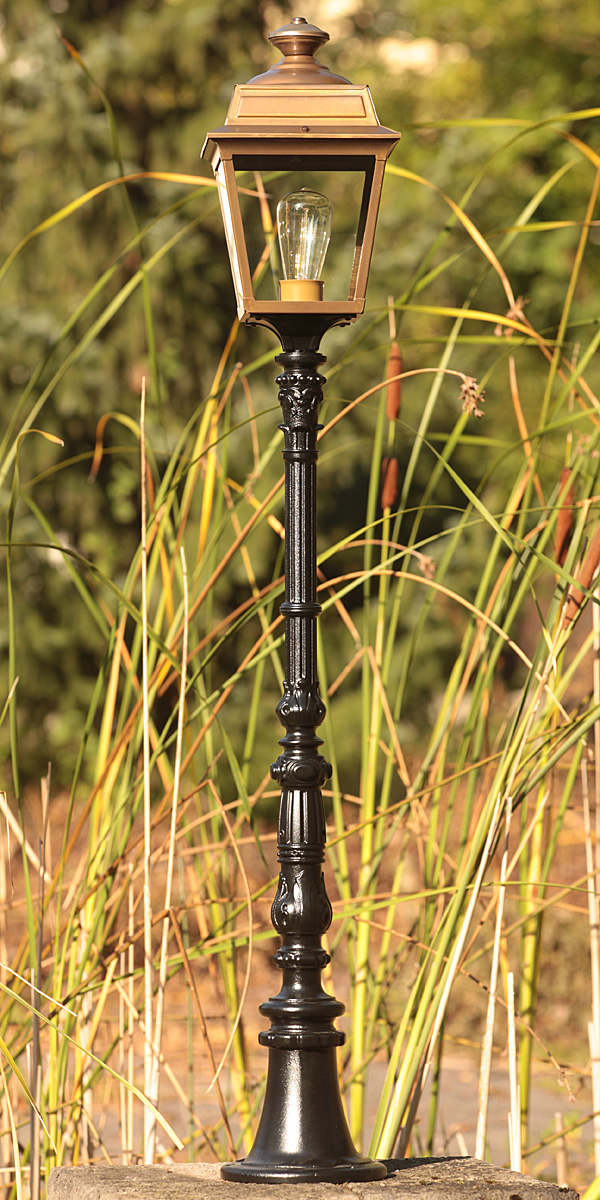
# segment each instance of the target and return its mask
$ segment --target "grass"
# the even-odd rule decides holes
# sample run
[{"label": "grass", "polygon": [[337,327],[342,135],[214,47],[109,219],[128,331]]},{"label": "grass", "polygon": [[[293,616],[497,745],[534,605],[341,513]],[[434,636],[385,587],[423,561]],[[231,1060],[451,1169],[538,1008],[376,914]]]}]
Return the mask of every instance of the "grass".
[{"label": "grass", "polygon": [[[319,676],[330,709],[322,731],[334,774],[328,791],[328,885],[334,905],[332,986],[350,1002],[342,1076],[353,1136],[374,1155],[436,1152],[444,1077],[458,1038],[482,1045],[478,1126],[461,1134],[468,1150],[485,1157],[493,1103],[489,1084],[493,1063],[511,1076],[511,1163],[526,1166],[533,1146],[531,1100],[537,1061],[548,1063],[557,1089],[577,1075],[592,1075],[588,1109],[545,1137],[546,1173],[571,1152],[571,1184],[590,1184],[588,1200],[600,1195],[600,1074],[600,962],[598,940],[600,781],[593,769],[600,729],[597,604],[600,405],[593,359],[600,333],[575,325],[600,177],[597,160],[579,143],[590,178],[584,211],[567,217],[576,235],[564,274],[562,309],[551,335],[536,328],[510,284],[511,252],[521,236],[554,231],[535,214],[565,172],[561,167],[492,245],[465,211],[473,189],[458,203],[412,172],[391,166],[387,187],[432,188],[447,208],[430,252],[405,289],[333,348],[321,437],[323,494],[345,479],[357,441],[370,461],[359,522],[322,541],[319,565],[323,610]],[[1,716],[9,733],[14,785],[2,795],[3,820],[0,882],[0,1165],[6,1192],[36,1196],[54,1164],[93,1160],[150,1161],[170,1156],[229,1158],[250,1146],[261,1104],[264,1064],[255,1047],[256,1006],[272,986],[267,959],[276,947],[268,910],[274,887],[274,792],[267,770],[277,734],[272,713],[282,678],[282,478],[270,359],[238,362],[235,327],[216,364],[213,385],[165,454],[159,420],[145,396],[138,419],[117,411],[102,416],[90,458],[93,474],[103,469],[107,421],[117,422],[124,439],[111,453],[137,459],[143,513],[138,547],[125,578],[115,581],[62,540],[39,505],[27,469],[27,447],[59,382],[181,235],[166,240],[97,315],[112,273],[95,283],[57,340],[54,375],[42,386],[43,363],[34,371],[1,446],[6,505],[7,697]],[[59,553],[72,585],[72,605],[83,605],[105,640],[89,711],[81,713],[80,748],[69,794],[54,795],[50,773],[37,800],[19,786],[19,641],[12,564],[39,542]],[[590,1044],[576,1031],[567,1043],[542,985],[553,931],[566,918],[584,961]],[[460,303],[437,302],[436,289],[456,262],[450,234],[458,223],[473,245],[481,268]],[[55,231],[101,189],[94,189],[31,232],[15,250]],[[79,466],[59,457],[51,435],[47,462],[57,481]],[[384,1072],[376,1111],[366,1107],[369,1074]],[[479,304],[490,278],[495,280],[499,312]],[[585,1169],[578,1146],[582,1128],[592,1147]],[[432,335],[428,349],[418,346],[423,319]]]}]

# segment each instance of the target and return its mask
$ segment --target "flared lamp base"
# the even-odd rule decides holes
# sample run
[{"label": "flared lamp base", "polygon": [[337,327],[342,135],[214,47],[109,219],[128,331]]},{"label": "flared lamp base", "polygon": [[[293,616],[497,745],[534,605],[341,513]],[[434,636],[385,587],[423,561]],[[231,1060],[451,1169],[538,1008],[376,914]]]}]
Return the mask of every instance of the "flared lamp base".
[{"label": "flared lamp base", "polygon": [[280,1165],[252,1163],[245,1159],[224,1165],[221,1169],[221,1177],[228,1181],[244,1183],[291,1184],[304,1182],[341,1184],[342,1183],[379,1181],[387,1177],[388,1172],[384,1163],[369,1159],[357,1157],[321,1166],[317,1164],[295,1165]]},{"label": "flared lamp base", "polygon": [[273,1047],[269,1048],[269,1063],[264,1106],[255,1141],[246,1158],[223,1166],[220,1173],[225,1180],[236,1182],[292,1183],[309,1182],[335,1183],[375,1181],[385,1179],[388,1173],[384,1163],[366,1158],[356,1151],[348,1128],[338,1083],[335,1046],[329,1045],[320,1049],[284,1050]]}]

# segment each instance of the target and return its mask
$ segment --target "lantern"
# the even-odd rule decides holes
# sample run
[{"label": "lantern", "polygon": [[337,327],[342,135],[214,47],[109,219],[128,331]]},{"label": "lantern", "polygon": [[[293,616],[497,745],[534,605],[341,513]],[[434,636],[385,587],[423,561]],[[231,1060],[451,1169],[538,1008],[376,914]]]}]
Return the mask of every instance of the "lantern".
[{"label": "lantern", "polygon": [[[379,124],[368,86],[355,86],[319,63],[313,55],[330,37],[300,16],[270,35],[269,41],[283,53],[281,61],[246,84],[236,86],[225,125],[209,133],[202,154],[209,157],[216,175],[240,320],[248,324],[262,324],[275,331],[284,348],[316,348],[327,328],[352,322],[363,313],[386,160],[401,136]],[[279,237],[283,259],[293,242],[290,261],[284,262],[279,291],[269,299],[255,296],[248,243],[248,220],[257,218],[257,205],[242,218],[243,174],[247,188],[253,186],[252,172],[281,175],[288,172],[301,182],[280,200]],[[303,273],[314,268],[320,271],[326,246],[324,242],[326,195],[302,184],[302,177],[342,172],[356,188],[355,241],[348,272],[347,295],[335,295],[318,276]]]},{"label": "lantern", "polygon": [[[278,839],[279,881],[271,918],[283,942],[273,958],[284,976],[280,992],[260,1006],[272,1025],[258,1036],[269,1052],[266,1094],[256,1138],[247,1158],[222,1167],[222,1176],[229,1181],[271,1183],[370,1181],[386,1177],[386,1166],[357,1154],[347,1124],[339,1088],[336,1054],[345,1037],[334,1025],[345,1007],[322,988],[321,974],[330,959],[320,942],[333,917],[323,878],[325,823],[322,790],[332,770],[319,751],[322,743],[316,731],[326,714],[316,673],[316,625],[319,612],[316,563],[316,478],[318,417],[322,391],[320,340],[328,328],[353,322],[363,311],[386,160],[401,135],[379,125],[368,87],[353,85],[317,62],[314,52],[328,40],[328,35],[298,16],[268,39],[284,56],[272,69],[235,89],[225,125],[209,133],[203,153],[209,155],[216,175],[240,321],[270,328],[281,341],[279,388],[285,461],[285,599],[280,610],[285,619],[286,675],[277,714],[285,732],[271,774],[281,787]],[[347,261],[345,292],[336,263],[330,271],[330,243],[336,236],[336,216],[327,184],[343,179],[343,212],[355,185],[354,247]],[[280,257],[271,296],[262,294],[253,253],[265,262],[265,231],[268,245],[277,235]],[[277,207],[265,221],[265,206],[269,200]],[[262,206],[263,224],[255,234]]]}]

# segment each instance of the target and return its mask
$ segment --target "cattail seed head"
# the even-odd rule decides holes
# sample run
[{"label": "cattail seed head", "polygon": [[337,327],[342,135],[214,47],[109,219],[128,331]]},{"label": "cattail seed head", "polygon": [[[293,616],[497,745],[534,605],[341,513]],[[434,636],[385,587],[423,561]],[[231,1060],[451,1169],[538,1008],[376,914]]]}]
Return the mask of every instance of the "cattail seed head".
[{"label": "cattail seed head", "polygon": [[381,483],[381,507],[384,509],[393,507],[397,498],[398,492],[399,466],[397,459],[394,457],[389,458],[384,458],[382,462]]},{"label": "cattail seed head", "polygon": [[398,343],[393,340],[387,366],[387,377],[389,381],[387,385],[386,410],[387,415],[390,420],[396,420],[400,412],[401,406],[401,379],[395,377],[400,375],[402,371],[402,356]]},{"label": "cattail seed head", "polygon": [[562,624],[564,629],[574,620],[581,608],[584,598],[584,591],[589,589],[597,573],[600,562],[600,524],[598,524],[589,545],[589,548],[577,575],[578,586],[570,586],[568,594]]},{"label": "cattail seed head", "polygon": [[559,501],[560,506],[558,511],[555,535],[555,558],[560,567],[564,564],[571,541],[573,521],[574,486],[572,480],[573,470],[568,467],[563,467],[560,476]]}]

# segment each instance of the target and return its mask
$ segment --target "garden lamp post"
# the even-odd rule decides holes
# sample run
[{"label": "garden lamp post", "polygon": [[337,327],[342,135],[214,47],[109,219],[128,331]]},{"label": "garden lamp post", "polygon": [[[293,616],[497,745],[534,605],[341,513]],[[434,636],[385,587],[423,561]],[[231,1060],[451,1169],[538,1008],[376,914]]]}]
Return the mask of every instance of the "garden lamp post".
[{"label": "garden lamp post", "polygon": [[[316,547],[316,475],[318,418],[322,395],[320,340],[330,327],[352,323],[363,311],[385,164],[400,135],[379,125],[368,87],[353,85],[320,64],[313,55],[330,38],[299,16],[268,38],[284,57],[267,72],[235,88],[225,125],[209,133],[202,154],[210,158],[217,183],[241,322],[267,326],[281,340],[279,398],[283,414],[285,478],[285,642],[286,675],[277,714],[285,730],[271,774],[281,787],[278,839],[279,882],[272,908],[272,922],[283,941],[274,958],[283,975],[281,990],[259,1008],[272,1025],[258,1039],[269,1051],[266,1095],[256,1138],[248,1157],[222,1167],[224,1179],[241,1182],[366,1181],[385,1178],[386,1166],[357,1154],[348,1129],[339,1088],[336,1051],[345,1038],[333,1025],[345,1007],[322,989],[321,972],[330,959],[320,942],[333,917],[323,878],[325,824],[322,789],[332,769],[319,752],[322,742],[315,731],[326,715],[317,680],[316,621],[321,610],[317,598]],[[276,210],[281,262],[279,293],[274,299],[256,295],[251,266],[252,223],[258,208],[246,209],[248,172],[269,172],[269,190],[282,193]],[[315,184],[315,179],[336,172],[344,172],[344,196],[358,183],[356,234],[346,297],[335,300],[328,295],[321,277],[332,228],[332,204]]]}]

